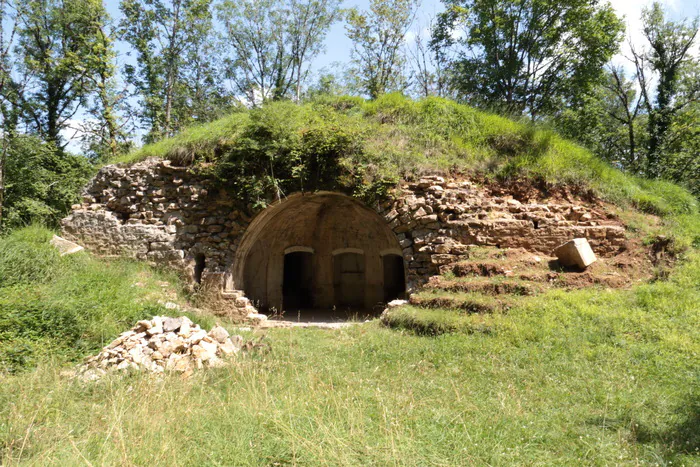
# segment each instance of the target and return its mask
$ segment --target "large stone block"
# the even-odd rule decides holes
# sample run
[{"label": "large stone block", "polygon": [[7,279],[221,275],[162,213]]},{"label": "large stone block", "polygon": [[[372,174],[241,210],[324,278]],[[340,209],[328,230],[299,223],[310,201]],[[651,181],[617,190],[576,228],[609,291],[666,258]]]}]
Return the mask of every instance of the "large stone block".
[{"label": "large stone block", "polygon": [[560,264],[564,266],[577,266],[581,268],[585,268],[596,261],[596,257],[591,247],[586,238],[576,238],[557,247],[554,252],[558,259]]},{"label": "large stone block", "polygon": [[58,236],[54,235],[50,243],[52,245],[59,250],[60,256],[70,255],[84,250],[84,248],[76,243],[69,241]]}]

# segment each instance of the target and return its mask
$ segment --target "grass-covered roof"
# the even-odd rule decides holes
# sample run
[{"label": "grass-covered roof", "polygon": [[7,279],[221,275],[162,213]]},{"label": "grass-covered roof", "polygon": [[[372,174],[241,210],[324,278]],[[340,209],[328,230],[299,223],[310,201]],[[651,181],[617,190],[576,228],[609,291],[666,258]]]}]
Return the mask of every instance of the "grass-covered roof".
[{"label": "grass-covered roof", "polygon": [[275,102],[258,109],[239,111],[211,123],[190,127],[174,137],[141,148],[116,162],[128,163],[151,157],[171,159],[175,163],[205,166],[224,184],[252,202],[262,203],[278,194],[319,189],[341,189],[369,201],[402,179],[411,179],[426,173],[475,173],[496,178],[531,177],[555,186],[564,184],[591,191],[612,202],[633,205],[643,210],[660,214],[697,212],[697,200],[685,190],[671,183],[645,180],[619,171],[577,144],[564,139],[553,132],[484,112],[445,99],[431,98],[416,101],[394,94],[372,101],[348,97],[324,98],[301,105],[288,102]]}]

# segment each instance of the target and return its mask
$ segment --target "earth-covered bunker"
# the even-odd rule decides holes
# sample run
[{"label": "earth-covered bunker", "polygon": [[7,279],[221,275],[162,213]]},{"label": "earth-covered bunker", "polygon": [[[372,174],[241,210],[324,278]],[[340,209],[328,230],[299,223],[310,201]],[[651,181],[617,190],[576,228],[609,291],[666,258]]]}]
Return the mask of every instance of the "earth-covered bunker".
[{"label": "earth-covered bunker", "polygon": [[64,235],[100,255],[124,255],[177,269],[194,284],[201,283],[229,299],[229,313],[244,315],[254,311],[253,304],[267,309],[344,307],[369,309],[387,300],[409,294],[442,269],[466,257],[470,246],[478,245],[520,249],[549,255],[556,246],[572,238],[587,237],[597,256],[614,256],[626,247],[625,228],[601,203],[564,196],[550,197],[536,190],[521,190],[487,185],[464,177],[446,178],[433,174],[402,182],[383,199],[369,204],[340,193],[318,192],[292,194],[261,209],[254,209],[220,187],[205,173],[190,167],[179,167],[166,160],[150,159],[127,166],[105,166],[87,186],[82,201],[62,223]]}]

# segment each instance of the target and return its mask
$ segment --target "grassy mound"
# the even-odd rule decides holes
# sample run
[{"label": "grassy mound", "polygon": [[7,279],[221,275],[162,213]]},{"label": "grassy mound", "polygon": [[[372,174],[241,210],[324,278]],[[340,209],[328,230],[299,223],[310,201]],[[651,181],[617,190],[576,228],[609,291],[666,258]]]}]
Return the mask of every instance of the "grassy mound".
[{"label": "grassy mound", "polygon": [[320,189],[334,189],[348,192],[367,201],[379,196],[401,179],[410,179],[426,172],[459,173],[476,173],[497,178],[530,177],[552,185],[566,185],[592,191],[611,202],[632,204],[640,209],[659,214],[697,212],[697,200],[686,191],[672,184],[660,181],[648,181],[627,175],[611,167],[584,149],[552,132],[483,112],[444,99],[432,98],[416,101],[394,94],[370,102],[357,98],[324,98],[301,106],[288,102],[270,103],[261,109],[243,110],[209,124],[191,127],[174,137],[142,148],[118,161],[128,163],[151,157],[168,158],[179,164],[203,164],[234,192],[254,203],[262,203],[282,193]]},{"label": "grassy mound", "polygon": [[62,257],[49,243],[53,232],[37,226],[14,231],[10,236],[0,237],[0,374],[32,366],[49,357],[60,361],[75,359],[91,353],[131,326],[137,320],[168,312],[157,302],[164,299],[164,282],[176,280],[170,275],[155,272],[145,265],[125,260],[100,261],[85,253]]},{"label": "grassy mound", "polygon": [[[626,289],[547,290],[536,296],[513,296],[506,310],[454,307],[431,309],[409,306],[387,312],[383,321],[336,330],[278,329],[264,331],[273,350],[239,359],[235,365],[196,373],[190,381],[168,373],[161,381],[139,373],[85,385],[62,374],[77,358],[91,353],[139,319],[167,312],[157,303],[176,279],[129,260],[99,260],[84,253],[61,258],[48,244],[52,232],[35,226],[0,239],[0,465],[79,465],[634,465],[645,464],[694,465],[700,463],[700,401],[698,393],[700,342],[700,220],[693,198],[675,186],[631,178],[594,159],[589,153],[554,135],[438,99],[415,102],[389,95],[374,103],[342,98],[299,106],[283,103],[233,115],[211,125],[197,127],[131,155],[131,161],[154,155],[201,166],[253,200],[263,202],[271,191],[325,186],[347,189],[359,196],[374,196],[399,179],[430,170],[487,172],[494,176],[528,175],[554,183],[577,183],[610,199],[665,215],[657,224],[649,225],[641,214],[629,210],[630,224],[644,238],[667,234],[680,264],[664,279]],[[452,303],[464,303],[473,296],[454,292]],[[15,371],[35,364],[35,371]],[[248,331],[247,338],[263,332]]]}]

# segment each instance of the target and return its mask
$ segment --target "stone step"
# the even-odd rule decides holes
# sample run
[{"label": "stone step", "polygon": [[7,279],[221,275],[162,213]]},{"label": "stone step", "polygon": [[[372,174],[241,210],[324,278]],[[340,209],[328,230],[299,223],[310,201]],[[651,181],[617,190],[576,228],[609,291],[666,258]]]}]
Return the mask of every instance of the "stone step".
[{"label": "stone step", "polygon": [[544,288],[542,284],[513,280],[491,280],[487,278],[478,278],[474,280],[454,280],[448,279],[438,276],[433,276],[428,283],[428,287],[449,292],[479,293],[489,295],[500,295],[505,294],[526,296],[541,293]]},{"label": "stone step", "polygon": [[468,313],[492,313],[506,311],[511,307],[513,301],[505,298],[481,295],[467,296],[456,294],[451,294],[438,290],[433,290],[411,295],[410,304],[423,308],[428,308],[433,309],[438,308],[456,310]]},{"label": "stone step", "polygon": [[236,300],[240,298],[245,296],[244,292],[239,290],[225,290],[221,292],[221,298],[228,300]]},{"label": "stone step", "polygon": [[455,263],[445,266],[440,269],[440,274],[452,274],[456,277],[461,278],[492,278],[496,280],[500,278],[509,278],[527,282],[550,283],[557,280],[559,274],[555,271],[550,270],[548,266],[543,266],[537,267],[529,265],[501,263],[489,261],[487,262],[461,262]]},{"label": "stone step", "polygon": [[464,261],[462,262],[452,263],[441,268],[441,273],[451,272],[458,277],[478,276],[489,277],[500,275],[507,276],[513,274],[513,271],[509,268],[509,264],[505,262],[489,261]]}]

